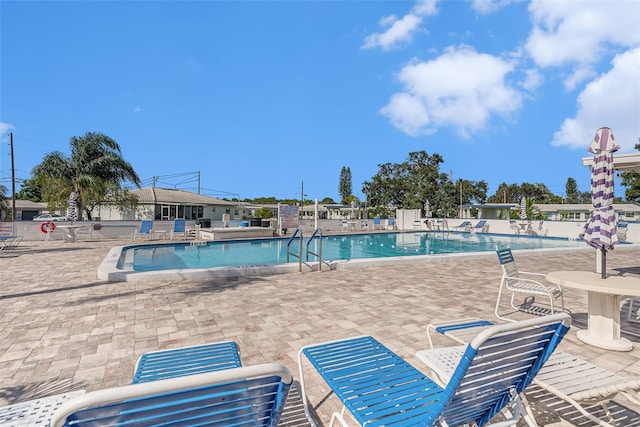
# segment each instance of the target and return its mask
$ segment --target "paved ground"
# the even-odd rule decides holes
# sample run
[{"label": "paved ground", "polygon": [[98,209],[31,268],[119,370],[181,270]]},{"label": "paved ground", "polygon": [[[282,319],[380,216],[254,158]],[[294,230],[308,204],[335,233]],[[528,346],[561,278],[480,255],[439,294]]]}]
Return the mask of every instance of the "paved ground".
[{"label": "paved ground", "polygon": [[[147,351],[226,340],[238,341],[244,365],[274,361],[286,364],[298,378],[297,352],[302,345],[370,333],[418,368],[424,369],[414,352],[428,347],[425,326],[433,320],[477,316],[493,319],[493,307],[501,272],[494,253],[484,257],[433,264],[410,265],[350,271],[336,271],[203,281],[162,281],[154,283],[108,283],[96,279],[96,270],[110,248],[123,242],[85,242],[75,244],[28,242],[0,254],[0,406],[75,389],[93,390],[130,383],[135,362],[139,355]],[[586,327],[586,293],[566,288],[565,304],[572,312],[574,326],[560,347],[623,376],[640,376],[640,344],[631,352],[609,352],[581,344],[576,338],[576,330]],[[521,270],[545,272],[564,269],[593,269],[593,251],[579,250],[557,255],[515,255]],[[531,393],[541,425],[591,425],[564,405],[543,394]],[[640,248],[613,251],[608,255],[608,271],[640,276],[640,253]],[[318,417],[325,423],[337,404],[327,393],[327,387],[315,376],[308,385],[311,400],[316,403]],[[622,424],[640,426],[640,409],[619,397],[613,407]],[[298,411],[286,425],[305,425]],[[437,345],[451,345],[446,339],[438,339]],[[633,342],[640,343],[640,338],[628,336]]]}]

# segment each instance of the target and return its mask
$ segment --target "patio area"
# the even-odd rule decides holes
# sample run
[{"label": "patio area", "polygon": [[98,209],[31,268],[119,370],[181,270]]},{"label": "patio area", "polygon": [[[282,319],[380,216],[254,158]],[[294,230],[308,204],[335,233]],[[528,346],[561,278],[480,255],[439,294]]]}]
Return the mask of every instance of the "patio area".
[{"label": "patio area", "polygon": [[[304,345],[358,335],[372,335],[420,370],[428,372],[414,354],[428,347],[426,325],[437,319],[452,319],[475,316],[495,321],[493,311],[501,274],[495,252],[469,259],[391,267],[195,281],[162,281],[154,283],[109,283],[96,279],[96,270],[111,247],[129,242],[127,241],[83,241],[75,244],[27,242],[0,254],[0,407],[40,397],[80,389],[89,391],[131,383],[136,358],[148,351],[227,340],[239,343],[243,365],[275,361],[286,365],[298,380],[297,351]],[[640,337],[622,333],[636,345],[632,352],[611,352],[583,344],[575,338],[577,330],[586,328],[587,293],[565,288],[565,305],[572,313],[573,327],[559,348],[625,377],[640,376]],[[585,249],[553,254],[514,254],[521,270],[545,273],[555,270],[594,270],[594,250]],[[528,395],[540,425],[563,426],[593,426],[569,405],[531,386]],[[640,248],[618,247],[607,256],[607,272],[637,276],[640,284]],[[320,377],[311,373],[308,391],[321,423],[327,424],[331,413],[340,406]],[[610,406],[619,425],[640,427],[640,409],[619,396]],[[281,425],[307,425],[296,390],[290,398],[289,409]],[[455,345],[444,337],[437,337],[436,346]],[[523,319],[528,315],[516,314],[512,318]]]}]

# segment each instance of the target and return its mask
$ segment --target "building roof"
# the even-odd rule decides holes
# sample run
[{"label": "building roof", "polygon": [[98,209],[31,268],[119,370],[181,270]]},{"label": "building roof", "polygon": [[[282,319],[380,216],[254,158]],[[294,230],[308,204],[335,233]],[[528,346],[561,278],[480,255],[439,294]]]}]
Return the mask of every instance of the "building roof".
[{"label": "building roof", "polygon": [[137,196],[140,204],[156,204],[160,203],[188,205],[214,205],[237,206],[237,202],[228,201],[210,197],[178,189],[169,189],[157,187],[149,187],[145,188],[131,190],[131,193]]},{"label": "building roof", "polygon": [[[592,204],[534,204],[534,207],[541,212],[558,212],[563,211],[580,212],[578,211],[586,212],[594,210]],[[640,212],[640,206],[630,203],[626,204],[613,204],[613,207],[616,212]]]},{"label": "building roof", "polygon": [[[29,209],[38,210],[47,209],[48,207],[47,203],[41,202],[35,202],[28,200],[24,200],[16,199],[16,209],[29,210]],[[7,201],[9,207],[13,206],[12,205],[12,200],[10,197]]]}]

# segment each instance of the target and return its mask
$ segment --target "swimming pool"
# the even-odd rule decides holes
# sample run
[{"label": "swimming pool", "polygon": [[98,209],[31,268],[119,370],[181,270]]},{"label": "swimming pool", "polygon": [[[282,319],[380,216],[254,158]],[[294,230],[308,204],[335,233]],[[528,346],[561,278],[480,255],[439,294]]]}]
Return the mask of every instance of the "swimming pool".
[{"label": "swimming pool", "polygon": [[[109,280],[129,280],[128,276],[155,272],[160,274],[151,277],[166,278],[166,274],[178,273],[183,277],[200,277],[268,274],[298,271],[298,258],[293,256],[287,261],[287,244],[290,239],[275,238],[269,239],[199,242],[183,242],[167,244],[136,245],[121,247],[105,260],[111,270],[111,277],[100,277]],[[451,233],[444,236],[440,233],[424,231],[420,232],[380,233],[325,236],[322,241],[322,259],[333,268],[340,264],[364,261],[378,265],[384,260],[410,260],[417,261],[416,257],[429,258],[453,254],[462,255],[494,252],[496,245],[508,245],[514,250],[537,249],[585,248],[584,242],[565,239],[491,234]],[[318,258],[310,254],[305,269],[310,270],[317,268]],[[311,252],[319,253],[319,242],[316,238],[308,247]],[[293,241],[291,251],[296,255],[300,252],[298,241]],[[306,262],[307,240],[304,239],[302,260]]]}]

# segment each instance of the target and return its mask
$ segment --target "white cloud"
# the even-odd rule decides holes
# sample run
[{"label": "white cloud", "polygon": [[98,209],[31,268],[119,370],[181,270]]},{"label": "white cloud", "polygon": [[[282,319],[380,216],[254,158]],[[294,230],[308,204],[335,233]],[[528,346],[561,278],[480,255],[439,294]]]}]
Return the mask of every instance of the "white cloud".
[{"label": "white cloud", "polygon": [[472,9],[479,13],[484,15],[492,13],[514,2],[521,1],[523,0],[470,0],[471,5]]},{"label": "white cloud", "polygon": [[561,66],[569,63],[590,64],[598,62],[612,45],[620,47],[632,47],[640,43],[640,31],[638,31],[638,16],[640,16],[640,2],[623,0],[601,1],[577,1],[533,0],[529,6],[533,29],[526,43],[526,49],[537,64],[542,67]]},{"label": "white cloud", "polygon": [[384,50],[388,50],[399,47],[400,45],[411,42],[413,35],[422,22],[424,17],[435,15],[437,12],[436,5],[438,0],[419,0],[412,9],[410,13],[399,19],[394,15],[387,16],[380,19],[379,24],[382,28],[387,28],[385,32],[371,34],[366,37],[362,46],[363,49],[369,49],[378,47]]},{"label": "white cloud", "polygon": [[571,91],[575,89],[579,84],[587,80],[592,79],[597,76],[595,72],[591,66],[577,66],[573,71],[569,77],[565,79],[563,83],[566,90]]},{"label": "white cloud", "polygon": [[2,135],[11,130],[15,129],[15,128],[12,124],[1,122],[0,123],[0,135]]},{"label": "white cloud", "polygon": [[616,139],[621,148],[621,152],[632,151],[640,135],[640,87],[638,83],[640,79],[640,46],[615,57],[612,62],[612,69],[587,85],[578,98],[578,111],[575,118],[565,119],[559,131],[555,132],[552,144],[557,146],[561,145],[575,147],[580,147],[586,149],[598,128],[606,126],[611,128]]},{"label": "white cloud", "polygon": [[505,115],[520,109],[522,104],[522,94],[505,84],[505,76],[513,70],[513,64],[495,56],[478,53],[471,47],[448,48],[444,54],[434,60],[408,64],[398,73],[398,79],[404,87],[403,91],[392,96],[388,104],[379,112],[390,119],[392,125],[412,136],[434,133],[439,127],[452,126],[463,137],[467,138],[473,133],[486,127],[492,115]]},{"label": "white cloud", "polygon": [[532,92],[541,86],[543,82],[544,78],[542,74],[538,70],[532,69],[528,69],[530,70],[525,70],[525,80],[520,84],[527,92]]}]

